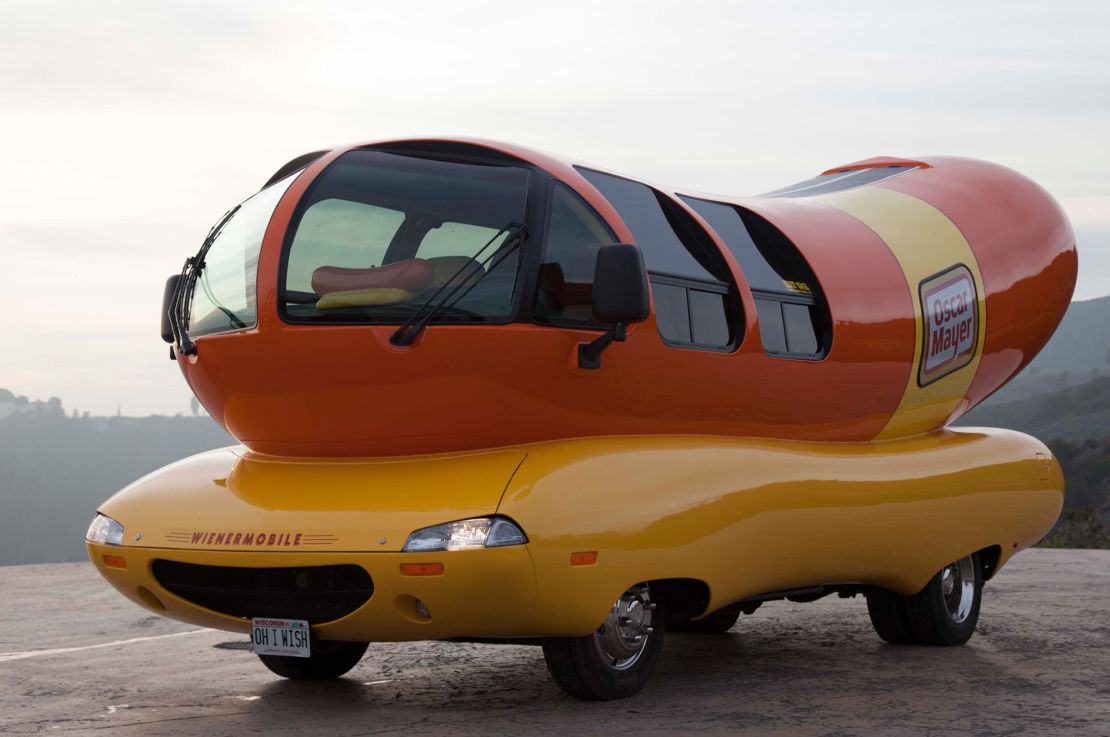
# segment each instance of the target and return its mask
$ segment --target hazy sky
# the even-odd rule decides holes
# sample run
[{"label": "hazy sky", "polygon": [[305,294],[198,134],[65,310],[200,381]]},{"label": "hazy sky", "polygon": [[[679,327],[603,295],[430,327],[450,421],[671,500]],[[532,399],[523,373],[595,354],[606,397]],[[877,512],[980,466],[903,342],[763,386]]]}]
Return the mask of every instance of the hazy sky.
[{"label": "hazy sky", "polygon": [[162,286],[222,212],[254,191],[287,159],[325,146],[397,135],[462,134],[509,140],[663,182],[723,193],[754,194],[803,179],[832,166],[876,155],[959,154],[997,161],[1035,178],[1061,201],[1077,231],[1080,249],[1079,299],[1110,294],[1110,2],[916,3],[903,9],[889,2],[488,2],[352,3],[61,2],[0,0],[0,137],[6,174],[0,180],[0,387],[96,413],[173,413],[187,409],[190,394],[157,334]]}]

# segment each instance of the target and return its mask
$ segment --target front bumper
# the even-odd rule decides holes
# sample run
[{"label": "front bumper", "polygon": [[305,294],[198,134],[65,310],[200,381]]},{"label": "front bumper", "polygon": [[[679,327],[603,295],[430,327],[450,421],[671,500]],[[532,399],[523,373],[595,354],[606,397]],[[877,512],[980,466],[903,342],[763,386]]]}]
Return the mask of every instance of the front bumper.
[{"label": "front bumper", "polygon": [[[536,577],[528,546],[519,546],[423,554],[338,552],[333,553],[217,551],[105,546],[87,543],[89,557],[100,572],[119,592],[139,605],[164,616],[205,627],[244,633],[250,632],[249,620],[204,608],[171,593],[158,582],[151,568],[156,559],[213,566],[258,567],[297,567],[354,564],[364,568],[373,579],[374,593],[366,603],[341,619],[313,625],[313,632],[322,639],[354,641],[404,641],[469,637],[523,637],[535,635],[532,617],[537,595]],[[441,575],[403,575],[401,563],[443,563]],[[109,565],[104,557],[124,559],[127,568]],[[426,608],[431,618],[421,617],[415,606],[418,599]]]}]

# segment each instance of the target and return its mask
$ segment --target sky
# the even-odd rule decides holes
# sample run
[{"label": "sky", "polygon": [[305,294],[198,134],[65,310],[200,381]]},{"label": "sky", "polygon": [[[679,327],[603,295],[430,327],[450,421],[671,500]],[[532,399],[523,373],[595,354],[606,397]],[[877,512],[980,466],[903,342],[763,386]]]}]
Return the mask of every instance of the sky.
[{"label": "sky", "polygon": [[130,415],[188,413],[191,395],[157,334],[162,287],[223,211],[256,191],[282,163],[308,150],[396,136],[465,135],[505,140],[565,155],[657,182],[738,195],[766,192],[840,164],[878,155],[963,155],[996,161],[1034,178],[1061,202],[1077,233],[1081,263],[1076,299],[1110,295],[1110,4],[1106,2],[913,3],[863,2],[469,2],[70,2],[0,0],[0,145],[6,170],[0,178],[0,386],[36,399],[60,396],[67,410]]}]

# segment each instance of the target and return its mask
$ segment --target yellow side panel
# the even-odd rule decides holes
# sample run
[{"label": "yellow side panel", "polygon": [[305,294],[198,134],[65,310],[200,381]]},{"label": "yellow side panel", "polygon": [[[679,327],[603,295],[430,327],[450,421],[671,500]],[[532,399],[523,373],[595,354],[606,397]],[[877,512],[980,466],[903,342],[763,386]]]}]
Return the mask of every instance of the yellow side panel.
[{"label": "yellow side panel", "polygon": [[[705,582],[710,590],[710,610],[761,593],[821,584],[862,583],[913,594],[948,562],[993,545],[1001,548],[1001,564],[1015,551],[1034,543],[1052,526],[1061,508],[1063,481],[1054,463],[1049,479],[1042,480],[1044,446],[1034,439],[1008,430],[931,433],[884,443],[840,444],[696,437],[594,439],[529,446],[528,458],[512,481],[498,512],[517,520],[529,535],[539,600],[534,619],[547,632],[569,628],[582,635],[594,628],[620,592],[639,581],[682,578]],[[571,553],[598,551],[595,566],[570,566]]]},{"label": "yellow side panel", "polygon": [[[813,198],[850,214],[872,229],[888,246],[903,268],[914,307],[916,344],[913,364],[907,378],[906,389],[898,408],[876,439],[888,439],[926,432],[943,424],[961,404],[977,372],[986,328],[985,293],[978,264],[966,239],[948,217],[935,207],[913,196],[879,187],[863,187]],[[922,282],[957,264],[965,265],[973,277],[978,297],[978,333],[974,355],[967,365],[922,387],[918,382],[918,372],[923,356],[922,307],[918,290]]]}]

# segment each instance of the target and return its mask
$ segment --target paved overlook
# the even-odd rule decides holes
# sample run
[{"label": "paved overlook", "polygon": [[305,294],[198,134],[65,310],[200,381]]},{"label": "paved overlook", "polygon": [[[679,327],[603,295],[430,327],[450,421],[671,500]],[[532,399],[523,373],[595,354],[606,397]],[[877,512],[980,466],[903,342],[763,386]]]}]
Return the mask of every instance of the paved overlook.
[{"label": "paved overlook", "polygon": [[641,695],[621,702],[579,703],[562,694],[547,675],[538,647],[439,643],[376,644],[347,678],[327,684],[287,683],[267,671],[247,649],[245,637],[183,625],[148,614],[120,598],[86,563],[0,568],[0,734],[109,734],[115,737],[189,735],[481,735],[746,734],[766,736],[871,735],[1110,736],[1110,551],[1033,550],[1022,553],[987,586],[979,631],[967,647],[945,649],[886,646],[873,633],[862,598],[841,600],[831,597],[812,604],[770,603],[722,636],[668,635],[660,667]]}]

